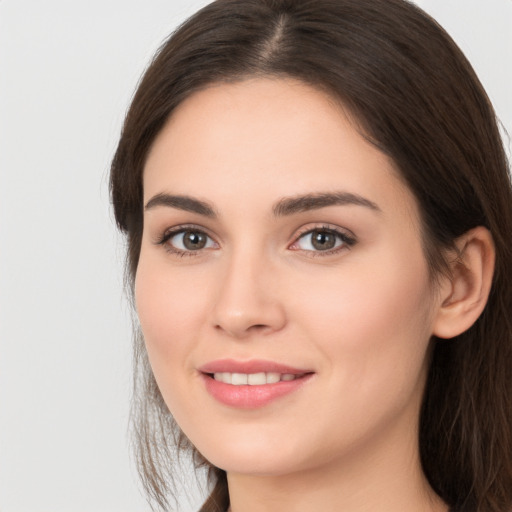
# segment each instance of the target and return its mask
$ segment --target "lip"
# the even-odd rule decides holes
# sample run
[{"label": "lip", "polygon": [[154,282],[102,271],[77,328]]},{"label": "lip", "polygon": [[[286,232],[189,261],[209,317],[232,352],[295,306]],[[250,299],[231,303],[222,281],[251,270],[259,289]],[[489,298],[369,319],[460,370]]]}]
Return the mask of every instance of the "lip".
[{"label": "lip", "polygon": [[[280,398],[298,391],[315,374],[311,370],[297,368],[270,361],[259,360],[237,361],[230,359],[224,359],[210,362],[198,368],[207,391],[213,398],[222,404],[230,407],[242,409],[254,409],[261,408]],[[213,378],[212,374],[221,372],[234,373],[244,373],[248,374],[265,372],[266,373],[274,372],[284,374],[301,375],[292,381],[280,381],[276,383],[261,385],[232,385],[217,381]]]},{"label": "lip", "polygon": [[207,374],[225,372],[232,373],[248,373],[246,374],[265,372],[274,372],[284,374],[292,374],[296,375],[308,373],[312,373],[312,370],[306,369],[296,368],[275,362],[272,361],[262,360],[237,361],[232,359],[223,359],[210,362],[202,366],[198,370],[202,373],[206,373]]}]

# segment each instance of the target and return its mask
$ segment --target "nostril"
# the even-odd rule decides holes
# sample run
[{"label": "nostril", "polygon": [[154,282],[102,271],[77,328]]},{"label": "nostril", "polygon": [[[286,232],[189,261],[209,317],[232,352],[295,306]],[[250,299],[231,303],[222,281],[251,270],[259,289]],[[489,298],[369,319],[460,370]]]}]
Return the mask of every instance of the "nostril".
[{"label": "nostril", "polygon": [[272,331],[272,327],[268,325],[264,324],[240,325],[229,325],[215,324],[215,330],[219,331],[223,331],[235,337],[240,338],[245,338],[253,333],[253,334],[258,333],[263,335],[268,331]]},{"label": "nostril", "polygon": [[253,333],[258,333],[263,334],[267,332],[268,331],[272,331],[272,329],[269,325],[263,324],[255,324],[250,326],[247,330],[248,333],[252,332]]}]

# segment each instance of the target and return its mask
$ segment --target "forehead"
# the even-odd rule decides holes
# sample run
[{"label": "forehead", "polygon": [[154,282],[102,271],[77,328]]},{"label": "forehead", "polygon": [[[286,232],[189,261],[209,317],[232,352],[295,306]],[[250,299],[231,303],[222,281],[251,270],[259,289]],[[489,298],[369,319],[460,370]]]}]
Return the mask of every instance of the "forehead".
[{"label": "forehead", "polygon": [[176,109],[154,143],[148,157],[144,172],[144,202],[157,193],[192,194],[215,202],[237,198],[260,198],[262,206],[272,196],[288,196],[317,192],[344,191],[364,195],[373,202],[385,201],[407,203],[415,209],[414,199],[402,182],[392,161],[363,137],[355,121],[341,104],[319,90],[295,80],[258,78],[234,83],[217,84],[192,95]]}]

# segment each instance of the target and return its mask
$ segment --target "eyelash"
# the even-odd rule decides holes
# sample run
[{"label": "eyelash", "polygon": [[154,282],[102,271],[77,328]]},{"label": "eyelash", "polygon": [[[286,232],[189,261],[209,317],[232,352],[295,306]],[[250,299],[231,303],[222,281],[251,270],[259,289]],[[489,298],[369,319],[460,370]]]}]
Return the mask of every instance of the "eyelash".
[{"label": "eyelash", "polygon": [[[301,250],[307,252],[309,257],[324,257],[336,254],[349,249],[357,243],[355,236],[351,233],[329,225],[322,225],[309,228],[302,232],[299,232],[291,246],[295,245],[303,238],[315,232],[321,232],[333,235],[342,242],[340,245],[331,249],[314,251],[312,250]],[[291,249],[294,250],[300,250],[302,249]]]},{"label": "eyelash", "polygon": [[[324,251],[320,250],[316,251],[312,250],[302,250],[307,253],[309,257],[319,257],[332,255],[345,250],[349,249],[357,243],[355,236],[339,229],[328,225],[323,225],[310,228],[298,234],[295,238],[293,243],[289,246],[290,248],[297,244],[301,239],[315,232],[324,232],[335,236],[342,243],[338,246]],[[164,246],[166,251],[170,253],[182,257],[197,256],[205,249],[191,250],[184,250],[178,249],[167,242],[175,236],[188,231],[203,235],[212,240],[214,239],[206,233],[203,229],[193,225],[181,225],[165,231],[154,243]],[[300,251],[302,249],[290,249]]]},{"label": "eyelash", "polygon": [[168,243],[170,239],[177,235],[188,231],[194,233],[201,234],[212,240],[214,240],[202,229],[193,225],[180,225],[165,231],[159,239],[154,243],[164,246],[165,250],[170,253],[182,257],[197,256],[203,251],[200,249],[195,251],[191,250],[180,250]]}]

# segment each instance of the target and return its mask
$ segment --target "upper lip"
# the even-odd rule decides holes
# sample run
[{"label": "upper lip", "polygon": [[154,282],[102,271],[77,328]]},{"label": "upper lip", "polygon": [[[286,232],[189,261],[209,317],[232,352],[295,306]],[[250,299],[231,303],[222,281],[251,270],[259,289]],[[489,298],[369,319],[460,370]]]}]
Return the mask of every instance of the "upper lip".
[{"label": "upper lip", "polygon": [[223,359],[209,362],[198,368],[199,371],[206,374],[221,373],[241,373],[245,374],[264,373],[275,373],[299,375],[312,372],[310,370],[293,367],[272,361],[264,360],[259,360],[239,361],[231,359]]}]

